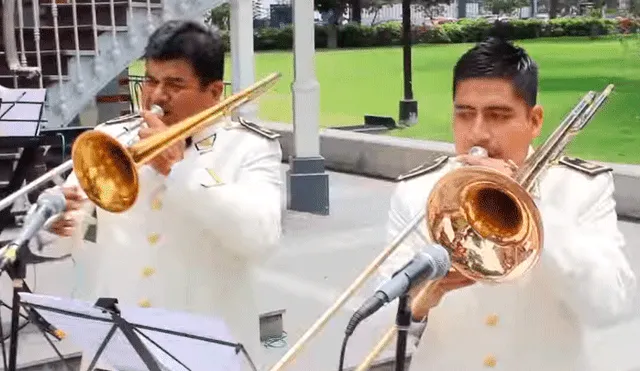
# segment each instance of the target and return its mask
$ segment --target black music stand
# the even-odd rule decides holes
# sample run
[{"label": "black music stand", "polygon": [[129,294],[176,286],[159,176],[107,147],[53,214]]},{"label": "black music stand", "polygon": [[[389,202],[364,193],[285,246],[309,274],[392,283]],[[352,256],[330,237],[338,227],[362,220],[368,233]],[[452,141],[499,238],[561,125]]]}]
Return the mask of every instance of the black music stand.
[{"label": "black music stand", "polygon": [[[66,255],[59,257],[45,257],[34,254],[31,249],[31,242],[18,249],[18,256],[14,264],[8,265],[0,274],[6,272],[13,283],[12,305],[10,307],[0,299],[0,305],[11,310],[11,327],[9,337],[10,341],[8,363],[6,354],[5,345],[6,337],[0,324],[0,337],[2,337],[2,345],[3,361],[5,370],[12,371],[16,371],[17,367],[17,352],[19,331],[24,328],[30,323],[34,324],[43,335],[68,370],[70,369],[62,355],[47,334],[52,336],[59,341],[63,339],[63,333],[45,319],[31,308],[24,308],[28,316],[20,315],[20,293],[32,293],[25,281],[27,265],[39,264],[44,262],[62,260],[67,258],[71,255]],[[38,245],[38,250],[42,250],[42,243],[39,237],[34,239]],[[19,322],[20,317],[28,321],[20,326]],[[6,245],[9,241],[3,241],[2,246]]]},{"label": "black music stand", "polygon": [[[209,333],[221,333],[223,338],[230,338],[224,325],[219,321],[197,316],[150,308],[121,308],[116,298],[101,298],[93,305],[79,300],[63,299],[50,296],[21,293],[22,305],[33,308],[53,323],[68,330],[70,339],[82,347],[85,352],[94,354],[88,370],[93,370],[101,356],[105,356],[110,366],[116,369],[160,371],[168,370],[227,371],[241,370],[242,357],[256,371],[256,367],[242,344],[214,338]],[[165,348],[174,348],[171,352]],[[175,326],[175,330],[167,329]]]},{"label": "black music stand", "polygon": [[[9,102],[5,96],[0,97],[0,126],[6,122],[8,126],[32,123],[36,123],[32,136],[0,136],[0,150],[7,150],[11,153],[20,153],[17,159],[17,163],[12,173],[8,186],[0,191],[0,199],[19,190],[24,182],[41,175],[33,171],[37,165],[43,164],[43,155],[47,148],[60,140],[54,137],[37,137],[43,119],[44,103],[44,95],[40,101],[24,99],[32,89],[22,90],[3,89],[2,94],[13,94],[16,98]],[[34,310],[29,309],[26,316],[20,313],[19,292],[31,292],[25,281],[27,265],[32,265],[50,261],[66,259],[69,255],[54,258],[35,255],[32,251],[31,246],[34,242],[40,252],[44,246],[39,238],[34,238],[19,250],[19,255],[15,263],[0,273],[6,272],[13,283],[13,295],[11,308],[0,299],[0,305],[11,310],[11,323],[8,365],[5,344],[6,339],[1,324],[0,315],[0,334],[4,369],[11,371],[15,371],[17,366],[17,357],[18,335],[19,331],[31,323],[38,328],[65,365],[64,358],[47,334],[52,335],[56,340],[61,340],[61,333]],[[11,206],[0,211],[0,233],[9,226],[15,226],[15,221],[11,214]],[[27,104],[28,112],[22,111],[17,113],[12,111]],[[27,320],[23,325],[18,324],[20,317]],[[31,202],[35,202],[36,195],[29,198]],[[10,241],[2,241],[1,247]],[[32,118],[21,118],[23,114]]]},{"label": "black music stand", "polygon": [[[10,371],[15,371],[17,366],[18,332],[30,323],[35,324],[60,358],[64,363],[64,358],[46,333],[58,340],[62,340],[57,329],[32,310],[27,310],[27,316],[21,315],[29,321],[20,326],[19,322],[20,316],[19,292],[31,292],[25,281],[27,266],[52,261],[56,261],[68,258],[69,255],[58,257],[45,257],[34,254],[31,248],[35,243],[37,251],[44,249],[42,242],[39,237],[32,240],[25,246],[19,249],[19,256],[15,263],[5,270],[13,284],[12,306],[9,306],[0,299],[0,305],[11,310],[11,324],[8,363],[5,347],[6,338],[0,325],[0,333],[4,367]],[[22,147],[23,150],[8,186],[0,192],[1,197],[5,197],[19,189],[28,176],[29,172],[42,158],[43,151],[40,147],[48,145],[47,141],[58,140],[54,138],[27,137],[0,137],[0,148],[12,148],[17,149]],[[0,210],[0,232],[15,223],[11,215],[11,207]],[[2,246],[11,241],[3,241]],[[0,276],[4,272],[0,271]]]},{"label": "black music stand", "polygon": [[[43,118],[46,95],[46,89],[11,89],[3,88],[0,92],[0,122],[13,126],[12,130],[9,130],[10,136],[15,136],[16,132],[21,132],[20,136],[37,136],[42,123],[48,121]],[[29,124],[35,125],[33,127],[25,130],[19,126]]]},{"label": "black music stand", "polygon": [[[38,153],[36,147],[40,145],[37,138],[39,134],[42,123],[47,121],[43,118],[46,95],[46,89],[14,89],[0,88],[0,138],[2,142],[0,146],[0,151],[8,152],[9,156],[19,153],[19,149],[23,147],[25,152],[21,155],[14,173],[15,182],[11,182],[6,190],[10,190],[9,194],[14,192],[21,187],[24,180],[29,180],[36,177],[34,169],[44,164],[41,156],[46,149],[42,147],[42,153]],[[28,198],[31,203],[35,202],[38,195],[36,194]],[[7,213],[1,216],[6,217]]]}]

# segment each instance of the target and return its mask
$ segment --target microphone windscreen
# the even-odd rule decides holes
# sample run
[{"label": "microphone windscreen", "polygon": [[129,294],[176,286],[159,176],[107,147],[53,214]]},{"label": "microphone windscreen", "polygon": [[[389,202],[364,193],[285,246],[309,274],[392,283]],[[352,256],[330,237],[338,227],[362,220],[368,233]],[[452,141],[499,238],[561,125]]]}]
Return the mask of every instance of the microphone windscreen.
[{"label": "microphone windscreen", "polygon": [[37,204],[42,205],[46,204],[53,210],[53,214],[57,214],[66,211],[66,199],[63,192],[61,188],[56,187],[44,191],[40,195],[37,200]]},{"label": "microphone windscreen", "polygon": [[436,277],[443,277],[447,274],[451,267],[451,261],[450,256],[447,250],[441,245],[436,244],[428,247],[424,251],[427,255],[431,256],[434,262],[434,271],[433,275]]}]

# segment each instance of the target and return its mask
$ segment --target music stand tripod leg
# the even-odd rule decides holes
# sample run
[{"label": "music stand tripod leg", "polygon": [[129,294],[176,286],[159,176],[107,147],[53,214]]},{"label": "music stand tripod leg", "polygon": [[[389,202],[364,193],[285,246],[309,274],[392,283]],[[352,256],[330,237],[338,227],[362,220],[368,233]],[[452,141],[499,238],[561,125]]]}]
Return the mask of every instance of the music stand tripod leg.
[{"label": "music stand tripod leg", "polygon": [[101,356],[109,342],[115,333],[117,329],[117,325],[113,325],[107,334],[105,338],[99,347],[90,364],[88,367],[87,371],[92,371],[96,365],[99,358]]},{"label": "music stand tripod leg", "polygon": [[[42,327],[50,324],[44,323],[37,319],[38,314],[28,310],[28,316],[24,316],[28,321],[22,326],[19,325],[21,303],[19,294],[22,292],[30,292],[25,282],[26,276],[26,264],[19,258],[12,264],[5,264],[4,269],[0,268],[0,274],[6,271],[12,281],[12,297],[10,334],[9,338],[10,342],[9,349],[9,363],[7,369],[9,371],[16,371],[17,367],[17,354],[19,331],[31,322],[42,332],[44,337],[51,345],[58,356],[63,362],[66,368],[70,369],[63,357],[55,346],[46,335],[47,329]],[[2,346],[4,350],[4,338]],[[54,337],[58,338],[55,334]]]},{"label": "music stand tripod leg", "polygon": [[[25,303],[24,305],[40,312],[58,313],[68,317],[94,321],[109,324],[109,330],[105,338],[99,340],[100,344],[89,366],[89,370],[96,365],[100,356],[106,352],[111,356],[115,356],[105,349],[119,328],[134,350],[146,366],[149,371],[165,371],[167,365],[158,360],[141,339],[144,338],[187,370],[190,368],[179,360],[146,334],[147,331],[180,337],[233,348],[235,355],[241,354],[246,358],[252,369],[256,370],[255,365],[243,345],[219,339],[166,329],[140,323],[132,323],[122,317],[116,298],[99,298],[96,303],[84,309],[94,310],[98,309],[101,314],[89,314],[78,311],[75,306],[69,307],[68,303],[59,303],[57,297],[55,303],[49,298],[41,296],[35,300],[35,295],[26,294],[27,299],[22,299]],[[194,321],[186,315],[185,320]],[[53,305],[42,304],[51,301]],[[84,371],[84,361],[89,359],[84,358],[82,367]],[[90,341],[95,345],[95,340]]]},{"label": "music stand tripod leg", "polygon": [[23,290],[24,279],[26,278],[26,266],[22,263],[20,259],[17,259],[14,264],[5,267],[5,270],[9,273],[12,280],[13,293],[12,297],[11,320],[10,339],[8,371],[16,371],[17,363],[17,351],[19,328],[20,306],[20,301],[19,292]]},{"label": "music stand tripod leg", "polygon": [[101,345],[99,350],[93,360],[92,365],[89,369],[90,371],[100,354],[104,349],[115,332],[116,329],[119,329],[132,346],[134,350],[145,364],[149,371],[162,371],[155,358],[135,333],[133,326],[120,316],[120,311],[118,308],[116,299],[108,298],[101,298],[96,302],[96,306],[106,310],[111,316],[114,324],[109,333]]}]

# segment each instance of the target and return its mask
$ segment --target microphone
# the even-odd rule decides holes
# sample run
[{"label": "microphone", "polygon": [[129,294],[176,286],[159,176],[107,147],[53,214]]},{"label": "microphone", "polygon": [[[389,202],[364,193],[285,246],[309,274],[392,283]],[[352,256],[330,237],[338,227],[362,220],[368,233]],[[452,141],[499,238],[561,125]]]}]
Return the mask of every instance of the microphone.
[{"label": "microphone", "polygon": [[57,188],[53,188],[47,190],[40,194],[35,204],[30,211],[18,236],[14,239],[6,246],[0,250],[0,269],[4,269],[9,264],[13,264],[17,259],[19,249],[38,233],[41,228],[47,223],[50,218],[64,212],[66,208],[66,199],[61,189]]},{"label": "microphone", "polygon": [[374,313],[388,303],[408,292],[416,284],[425,280],[432,280],[444,277],[448,272],[451,266],[450,256],[444,247],[437,245],[432,245],[420,251],[402,268],[395,273],[392,278],[380,287],[372,297],[371,297],[355,312],[350,321],[345,332],[349,336],[353,333],[360,322]]}]

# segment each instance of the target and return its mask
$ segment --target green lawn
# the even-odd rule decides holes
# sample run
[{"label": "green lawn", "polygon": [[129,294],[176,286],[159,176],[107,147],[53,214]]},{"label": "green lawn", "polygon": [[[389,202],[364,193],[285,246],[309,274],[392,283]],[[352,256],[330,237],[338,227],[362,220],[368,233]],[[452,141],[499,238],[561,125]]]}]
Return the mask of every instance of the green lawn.
[{"label": "green lawn", "polygon": [[[601,90],[610,82],[617,87],[609,100],[585,130],[575,138],[569,148],[569,153],[591,159],[613,162],[640,163],[640,43],[630,40],[624,45],[618,40],[592,40],[571,38],[567,39],[530,40],[520,42],[540,64],[540,101],[545,107],[545,129],[539,143],[558,125],[563,117],[588,90]],[[321,88],[321,123],[322,127],[361,124],[365,114],[383,115],[397,117],[398,102],[402,95],[402,53],[400,48],[377,48],[371,49],[320,51],[316,54],[316,69]],[[411,128],[394,131],[389,135],[447,141],[451,141],[451,93],[452,67],[459,57],[471,44],[452,45],[416,45],[413,50],[413,84],[414,94],[419,103],[419,124]],[[256,54],[256,79],[277,70],[283,74],[281,81],[260,100],[260,117],[266,120],[288,122],[292,121],[291,96],[291,85],[293,77],[293,57],[291,52],[272,52]],[[226,76],[231,76],[228,62]]]}]

